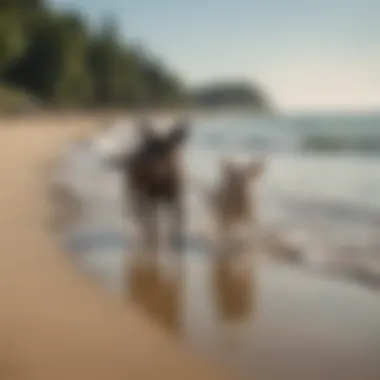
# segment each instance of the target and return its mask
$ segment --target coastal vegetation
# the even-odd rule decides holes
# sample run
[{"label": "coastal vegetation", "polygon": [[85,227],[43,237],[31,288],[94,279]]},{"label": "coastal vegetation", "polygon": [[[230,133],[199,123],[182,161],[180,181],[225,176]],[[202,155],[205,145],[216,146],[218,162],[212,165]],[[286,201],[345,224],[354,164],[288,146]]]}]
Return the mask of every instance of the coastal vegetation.
[{"label": "coastal vegetation", "polygon": [[194,90],[189,90],[181,78],[156,56],[150,53],[143,47],[137,46],[120,33],[117,23],[112,17],[106,16],[96,28],[90,28],[88,21],[79,11],[65,11],[53,9],[47,0],[1,0],[0,5],[0,111],[17,112],[36,108],[50,109],[118,109],[151,108],[177,108],[186,106],[208,108],[231,106],[248,106],[254,109],[261,109],[267,104],[259,92],[244,83],[219,83]]},{"label": "coastal vegetation", "polygon": [[271,108],[270,100],[265,95],[263,90],[244,81],[234,80],[224,80],[222,81],[215,81],[198,87],[189,92],[189,96],[194,107],[211,109],[225,107],[231,108],[232,107],[244,108],[259,112],[269,112]]}]

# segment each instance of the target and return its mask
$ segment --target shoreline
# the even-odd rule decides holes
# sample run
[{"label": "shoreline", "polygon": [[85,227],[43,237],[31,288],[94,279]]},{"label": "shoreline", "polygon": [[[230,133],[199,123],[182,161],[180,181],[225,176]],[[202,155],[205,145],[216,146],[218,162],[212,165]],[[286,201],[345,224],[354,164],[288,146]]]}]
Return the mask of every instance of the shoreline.
[{"label": "shoreline", "polygon": [[43,194],[43,186],[40,167],[51,159],[64,143],[75,138],[86,130],[92,131],[94,119],[73,120],[70,124],[65,120],[53,120],[51,116],[43,121],[24,117],[19,123],[9,125],[18,128],[0,128],[0,138],[2,189],[0,200],[0,224],[2,232],[0,266],[0,291],[2,314],[0,320],[0,371],[13,379],[98,379],[111,378],[154,379],[216,379],[229,378],[226,372],[198,358],[170,339],[165,332],[156,326],[133,305],[122,303],[82,276],[69,262],[60,248],[56,238],[45,229],[44,216],[47,206]]}]

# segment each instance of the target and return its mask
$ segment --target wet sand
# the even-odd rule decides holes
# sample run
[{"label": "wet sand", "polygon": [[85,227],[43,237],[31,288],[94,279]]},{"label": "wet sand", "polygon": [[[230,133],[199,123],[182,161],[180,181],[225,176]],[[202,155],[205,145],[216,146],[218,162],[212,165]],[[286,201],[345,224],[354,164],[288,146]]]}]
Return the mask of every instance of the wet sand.
[{"label": "wet sand", "polygon": [[37,118],[8,120],[0,122],[0,172],[1,176],[0,211],[1,244],[0,271],[0,378],[5,379],[82,379],[204,379],[220,379],[226,377],[226,372],[210,366],[181,347],[171,336],[130,303],[124,304],[78,273],[59,249],[57,242],[47,231],[45,221],[47,209],[46,200],[43,196],[42,166],[65,142],[93,124],[92,119],[80,118],[68,118],[58,121],[52,117],[41,120]]},{"label": "wet sand", "polygon": [[265,261],[247,252],[233,257],[209,257],[192,253],[176,260],[169,257],[165,260],[142,260],[140,255],[127,255],[126,262],[125,294],[156,320],[163,327],[211,360],[228,366],[238,374],[253,378],[259,374],[260,379],[283,380],[323,379],[346,380],[377,380],[380,375],[379,355],[380,345],[380,300],[378,295],[357,286],[324,279],[296,269]]}]

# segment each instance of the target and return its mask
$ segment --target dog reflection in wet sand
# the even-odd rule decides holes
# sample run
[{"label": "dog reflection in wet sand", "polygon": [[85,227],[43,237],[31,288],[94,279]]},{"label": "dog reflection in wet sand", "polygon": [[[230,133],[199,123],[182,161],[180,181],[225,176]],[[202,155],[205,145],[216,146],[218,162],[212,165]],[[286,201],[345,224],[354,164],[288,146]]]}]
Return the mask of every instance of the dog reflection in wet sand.
[{"label": "dog reflection in wet sand", "polygon": [[114,162],[123,174],[125,183],[125,189],[134,219],[142,232],[142,239],[146,246],[144,250],[156,252],[158,248],[159,238],[159,227],[158,210],[163,206],[167,212],[171,224],[170,229],[170,241],[178,251],[183,247],[183,224],[184,210],[182,197],[183,193],[183,170],[181,166],[181,152],[188,135],[189,124],[183,120],[175,123],[167,133],[163,134],[156,132],[150,124],[145,122],[139,126],[140,142],[134,150],[124,155]]},{"label": "dog reflection in wet sand", "polygon": [[180,333],[181,325],[180,314],[181,280],[179,267],[173,278],[160,268],[158,256],[149,254],[150,258],[143,254],[136,254],[129,267],[128,279],[129,285],[129,294],[132,301],[145,312],[167,330],[175,334]]},{"label": "dog reflection in wet sand", "polygon": [[222,160],[222,177],[218,186],[209,193],[208,201],[213,219],[216,229],[216,237],[221,247],[228,247],[233,242],[232,238],[239,232],[251,233],[250,228],[256,220],[256,203],[252,201],[251,194],[252,190],[251,186],[259,179],[264,169],[264,163],[261,161],[253,161],[246,165],[237,163],[230,160]]},{"label": "dog reflection in wet sand", "polygon": [[217,324],[220,324],[222,336],[226,343],[234,345],[239,343],[240,339],[245,336],[255,311],[256,289],[255,273],[253,263],[253,257],[250,251],[231,251],[227,253],[224,251],[214,256],[212,263],[211,276],[211,282],[214,296],[216,312],[218,316]]}]

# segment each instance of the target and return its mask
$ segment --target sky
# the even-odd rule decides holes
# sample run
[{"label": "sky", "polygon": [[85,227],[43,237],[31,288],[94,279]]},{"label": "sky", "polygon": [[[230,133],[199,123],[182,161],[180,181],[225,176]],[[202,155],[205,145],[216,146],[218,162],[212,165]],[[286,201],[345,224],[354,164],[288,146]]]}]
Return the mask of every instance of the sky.
[{"label": "sky", "polygon": [[246,79],[263,87],[280,110],[289,111],[343,110],[354,111],[380,110],[380,9],[380,0],[50,0],[53,5],[60,8],[79,9],[95,23],[105,14],[114,15],[123,34],[128,39],[139,42],[158,55],[191,86],[213,79]]}]

